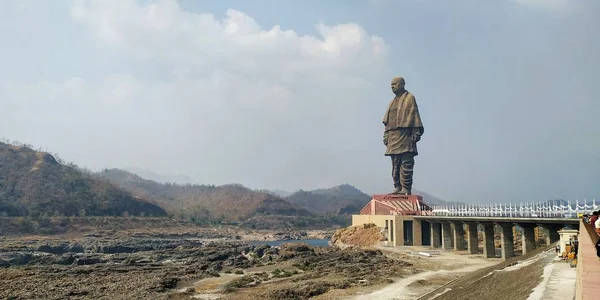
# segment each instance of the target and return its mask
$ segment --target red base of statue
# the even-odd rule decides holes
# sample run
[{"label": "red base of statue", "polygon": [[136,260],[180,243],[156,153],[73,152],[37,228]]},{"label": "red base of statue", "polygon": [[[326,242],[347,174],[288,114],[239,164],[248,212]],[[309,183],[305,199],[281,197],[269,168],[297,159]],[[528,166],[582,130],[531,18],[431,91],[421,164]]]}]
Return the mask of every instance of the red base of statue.
[{"label": "red base of statue", "polygon": [[428,205],[423,202],[423,198],[419,195],[408,195],[386,194],[372,195],[372,199],[360,212],[360,214],[365,215],[428,215],[431,209]]}]

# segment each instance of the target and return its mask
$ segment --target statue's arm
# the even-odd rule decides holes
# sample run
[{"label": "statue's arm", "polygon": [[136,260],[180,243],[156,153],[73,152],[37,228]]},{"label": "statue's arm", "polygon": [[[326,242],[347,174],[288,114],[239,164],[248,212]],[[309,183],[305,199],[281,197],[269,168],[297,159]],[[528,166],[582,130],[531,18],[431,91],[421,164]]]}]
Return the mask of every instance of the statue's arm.
[{"label": "statue's arm", "polygon": [[420,141],[421,137],[423,133],[424,132],[423,127],[413,127],[412,130],[412,138],[413,142],[417,142]]},{"label": "statue's arm", "polygon": [[[412,131],[413,136],[417,136],[416,137],[417,142],[423,134],[424,132],[424,128],[422,127],[414,127],[413,126]],[[414,95],[411,94],[411,95],[410,99],[414,108],[415,112],[416,115],[420,117],[419,112],[418,106],[415,99]]]},{"label": "statue's arm", "polygon": [[412,129],[412,133],[415,135],[422,136],[424,132],[424,128],[422,127],[413,127]]}]

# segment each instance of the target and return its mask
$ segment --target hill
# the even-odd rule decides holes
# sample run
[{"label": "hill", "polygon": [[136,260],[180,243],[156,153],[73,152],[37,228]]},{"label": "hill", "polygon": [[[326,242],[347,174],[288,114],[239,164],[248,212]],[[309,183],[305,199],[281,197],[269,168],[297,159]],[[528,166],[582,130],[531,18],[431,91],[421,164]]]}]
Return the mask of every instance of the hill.
[{"label": "hill", "polygon": [[194,185],[190,184],[182,185],[166,183],[159,183],[119,169],[106,169],[96,175],[104,178],[137,196],[152,199],[171,214],[198,222],[228,222],[258,226],[261,220],[275,225],[279,220],[284,223],[293,225],[294,220],[315,217],[309,211],[286,201],[277,196],[264,192],[252,190],[238,184],[232,184],[220,186],[208,185]]},{"label": "hill", "polygon": [[[309,191],[305,191],[301,190],[283,198],[290,202],[305,208],[314,213],[322,213],[329,214],[333,213],[341,215],[358,213],[370,200],[373,197],[348,184],[344,184],[327,189],[320,189]],[[422,196],[424,202],[431,206],[441,205],[464,204],[456,202],[447,202],[424,192],[415,190],[414,194]],[[279,194],[283,191],[271,191],[272,194]]]},{"label": "hill", "polygon": [[167,183],[184,184],[191,183],[192,179],[185,175],[166,175],[158,174],[149,170],[141,168],[135,167],[131,167],[131,168],[124,169],[129,172],[137,175],[143,178],[155,181],[161,183]]},{"label": "hill", "polygon": [[163,216],[167,213],[156,205],[136,197],[106,181],[96,179],[72,166],[63,165],[56,160],[54,156],[44,152],[35,151],[28,147],[12,145],[0,142],[0,215],[7,216],[79,216],[86,215],[100,216],[121,215],[125,214],[134,215],[144,215]]},{"label": "hill", "polygon": [[370,201],[371,197],[352,186],[347,184],[341,185],[326,189],[320,189],[309,191],[305,191],[301,190],[296,192],[285,198],[289,202],[305,208],[314,213],[320,213],[351,214],[356,213]]}]

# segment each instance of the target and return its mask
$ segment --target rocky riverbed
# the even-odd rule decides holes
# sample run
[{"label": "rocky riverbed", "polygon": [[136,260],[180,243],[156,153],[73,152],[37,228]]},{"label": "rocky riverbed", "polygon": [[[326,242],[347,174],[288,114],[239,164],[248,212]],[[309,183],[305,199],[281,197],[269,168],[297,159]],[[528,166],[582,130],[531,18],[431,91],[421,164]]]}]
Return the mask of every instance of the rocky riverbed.
[{"label": "rocky riverbed", "polygon": [[0,299],[280,299],[305,299],[324,294],[331,290],[342,290],[390,283],[393,279],[418,272],[409,261],[384,255],[380,250],[339,249],[328,247],[313,247],[300,243],[290,243],[275,247],[264,245],[250,246],[238,237],[221,234],[218,230],[193,235],[144,233],[139,231],[121,233],[108,231],[76,236],[54,236],[2,237],[0,251]]}]

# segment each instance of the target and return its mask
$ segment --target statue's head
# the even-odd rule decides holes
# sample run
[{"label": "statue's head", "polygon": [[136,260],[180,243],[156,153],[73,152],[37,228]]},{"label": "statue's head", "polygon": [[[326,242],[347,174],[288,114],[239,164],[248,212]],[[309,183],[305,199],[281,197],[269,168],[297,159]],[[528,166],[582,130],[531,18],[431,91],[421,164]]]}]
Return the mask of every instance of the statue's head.
[{"label": "statue's head", "polygon": [[405,81],[403,77],[395,77],[394,79],[393,77],[391,84],[391,88],[393,93],[396,94],[403,92],[405,88]]}]

